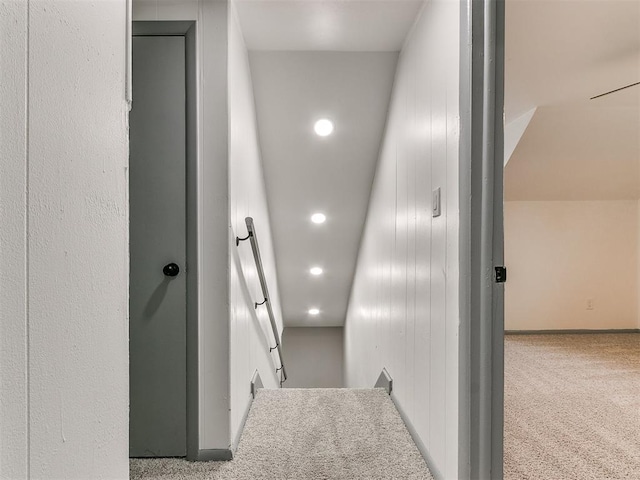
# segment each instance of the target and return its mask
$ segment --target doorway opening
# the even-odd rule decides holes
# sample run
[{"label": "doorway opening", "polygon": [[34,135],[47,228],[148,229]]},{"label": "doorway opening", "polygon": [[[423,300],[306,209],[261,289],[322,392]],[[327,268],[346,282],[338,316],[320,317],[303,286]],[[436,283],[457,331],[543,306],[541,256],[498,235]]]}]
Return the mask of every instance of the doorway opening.
[{"label": "doorway opening", "polygon": [[[509,275],[505,290],[505,343],[504,478],[624,478],[640,470],[640,453],[638,449],[640,370],[639,303],[640,86],[635,85],[640,79],[640,5],[636,2],[507,2],[506,17],[505,180],[505,257]],[[566,37],[567,26],[571,26],[571,38]]]}]

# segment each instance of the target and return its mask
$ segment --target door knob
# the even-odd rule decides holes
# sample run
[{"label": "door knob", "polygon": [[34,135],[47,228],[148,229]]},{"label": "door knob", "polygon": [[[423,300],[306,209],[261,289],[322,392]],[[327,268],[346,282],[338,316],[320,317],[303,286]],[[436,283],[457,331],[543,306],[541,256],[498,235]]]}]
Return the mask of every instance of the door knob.
[{"label": "door knob", "polygon": [[168,263],[170,264],[165,265],[163,269],[163,274],[166,276],[170,277],[174,277],[178,275],[180,270],[179,266],[175,263]]}]

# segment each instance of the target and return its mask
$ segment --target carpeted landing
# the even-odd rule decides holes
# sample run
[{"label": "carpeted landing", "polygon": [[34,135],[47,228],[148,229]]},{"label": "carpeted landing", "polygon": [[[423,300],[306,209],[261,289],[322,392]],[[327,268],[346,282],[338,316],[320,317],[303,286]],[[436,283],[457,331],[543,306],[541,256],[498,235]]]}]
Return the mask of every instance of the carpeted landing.
[{"label": "carpeted landing", "polygon": [[254,400],[234,459],[229,462],[190,463],[179,459],[131,459],[130,478],[136,480],[202,480],[207,479],[252,480],[267,479],[271,480],[388,479],[403,479],[407,480],[432,479],[427,467],[389,396],[383,389],[291,389],[271,390],[261,389]]},{"label": "carpeted landing", "polygon": [[505,342],[505,441],[504,480],[569,480],[640,479],[640,334],[562,334],[558,335],[508,335]]}]

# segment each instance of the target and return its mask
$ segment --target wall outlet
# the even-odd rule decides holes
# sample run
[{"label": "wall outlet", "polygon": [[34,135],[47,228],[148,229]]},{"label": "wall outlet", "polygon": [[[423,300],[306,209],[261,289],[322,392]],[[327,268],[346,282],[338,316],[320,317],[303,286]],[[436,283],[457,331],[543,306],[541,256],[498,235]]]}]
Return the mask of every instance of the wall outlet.
[{"label": "wall outlet", "polygon": [[587,299],[586,308],[588,310],[594,310],[594,300],[592,299]]}]

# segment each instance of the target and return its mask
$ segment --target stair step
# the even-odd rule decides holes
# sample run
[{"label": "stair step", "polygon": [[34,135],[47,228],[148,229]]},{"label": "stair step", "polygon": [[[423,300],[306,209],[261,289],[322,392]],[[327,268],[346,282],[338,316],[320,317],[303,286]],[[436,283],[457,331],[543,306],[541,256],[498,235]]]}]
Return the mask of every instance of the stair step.
[{"label": "stair step", "polygon": [[[156,477],[164,479],[235,479],[240,480],[273,479],[416,479],[433,479],[427,467],[389,396],[384,389],[260,389],[251,407],[237,451],[233,461],[216,465],[201,476],[207,470],[201,466],[194,469],[194,476],[169,476]],[[132,477],[146,480],[150,477]]]}]

